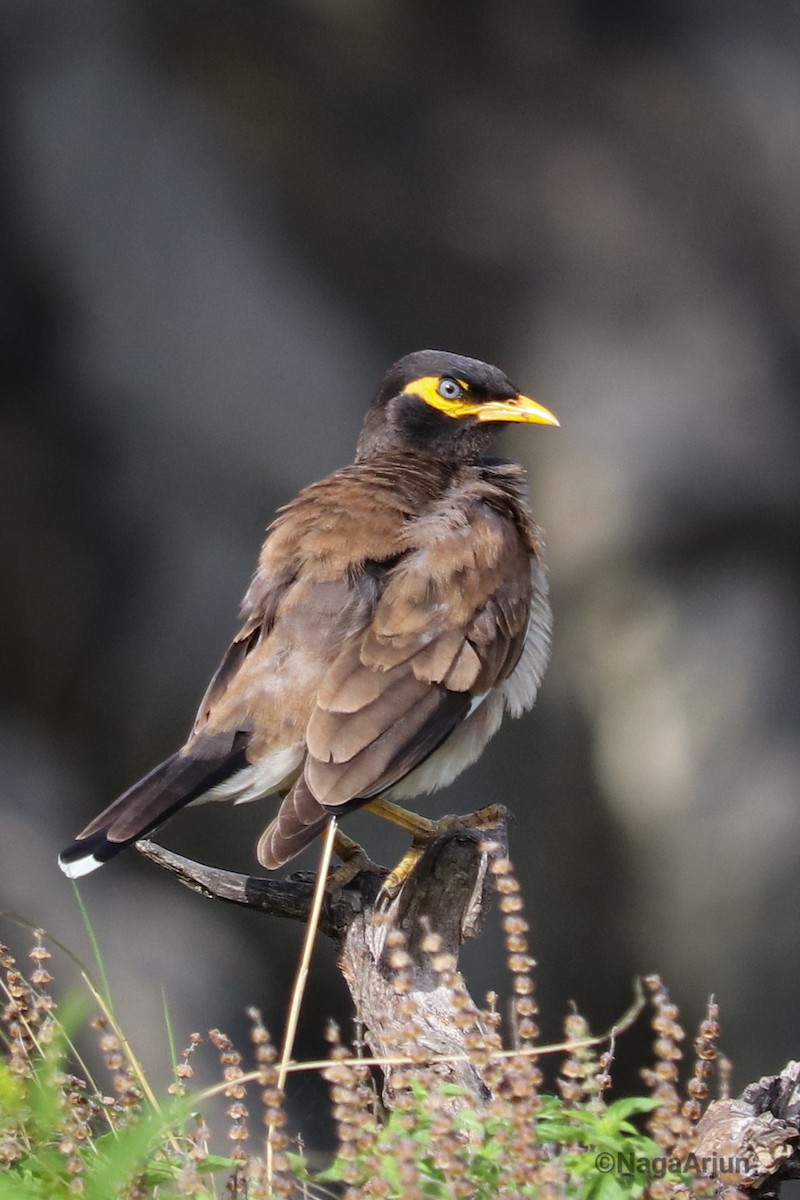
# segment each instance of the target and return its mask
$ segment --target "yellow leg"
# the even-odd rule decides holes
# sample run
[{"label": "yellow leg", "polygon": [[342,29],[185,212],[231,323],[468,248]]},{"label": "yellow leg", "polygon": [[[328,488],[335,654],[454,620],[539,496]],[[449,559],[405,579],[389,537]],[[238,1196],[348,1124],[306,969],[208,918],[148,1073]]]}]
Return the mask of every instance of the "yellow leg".
[{"label": "yellow leg", "polygon": [[343,863],[351,862],[355,858],[366,858],[366,853],[360,845],[337,828],[334,840],[334,851]]},{"label": "yellow leg", "polygon": [[370,871],[383,874],[383,869],[376,866],[369,858],[364,850],[360,845],[337,828],[334,839],[334,851],[341,860],[341,864],[329,877],[327,887],[343,888],[358,874],[364,871]]},{"label": "yellow leg", "polygon": [[462,816],[450,815],[435,821],[424,818],[382,798],[378,798],[365,805],[368,810],[413,834],[412,846],[386,878],[381,891],[391,897],[396,896],[422,856],[427,845],[439,834],[462,828],[492,829],[498,825],[506,811],[500,806],[493,804],[473,813]]},{"label": "yellow leg", "polygon": [[392,898],[397,895],[423,855],[425,847],[421,845],[412,845],[395,867],[386,877],[381,888],[382,893]]},{"label": "yellow leg", "polygon": [[368,811],[380,816],[408,832],[430,838],[438,832],[438,823],[425,818],[381,797],[368,801],[364,808]]}]

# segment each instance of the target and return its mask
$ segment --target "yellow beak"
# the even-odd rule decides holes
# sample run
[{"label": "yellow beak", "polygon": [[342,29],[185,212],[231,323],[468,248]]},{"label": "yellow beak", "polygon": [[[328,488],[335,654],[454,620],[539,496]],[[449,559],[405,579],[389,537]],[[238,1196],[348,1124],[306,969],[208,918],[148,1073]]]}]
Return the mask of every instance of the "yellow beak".
[{"label": "yellow beak", "polygon": [[548,410],[530,397],[520,394],[515,397],[493,400],[475,406],[474,414],[479,422],[492,421],[535,423],[556,426],[560,424],[557,418]]}]

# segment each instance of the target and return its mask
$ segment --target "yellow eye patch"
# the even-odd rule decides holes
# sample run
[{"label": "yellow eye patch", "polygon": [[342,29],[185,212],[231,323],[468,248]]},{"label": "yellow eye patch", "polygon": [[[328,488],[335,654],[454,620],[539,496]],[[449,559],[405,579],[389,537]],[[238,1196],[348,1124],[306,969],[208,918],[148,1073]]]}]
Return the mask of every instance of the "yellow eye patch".
[{"label": "yellow eye patch", "polygon": [[[411,382],[403,389],[403,393],[418,396],[427,404],[455,419],[467,416],[475,416],[480,423],[490,421],[545,424],[557,426],[559,422],[553,414],[533,399],[523,395],[478,401],[471,399],[469,395],[449,399],[440,395],[438,389],[443,376],[425,376]],[[455,380],[468,394],[470,388],[461,380]]]},{"label": "yellow eye patch", "polygon": [[426,376],[409,383],[403,390],[405,394],[412,394],[418,396],[432,407],[436,408],[454,418],[475,414],[480,406],[473,400],[469,398],[469,385],[461,380],[455,380],[466,394],[452,399],[440,395],[438,389],[442,381],[443,376]]}]

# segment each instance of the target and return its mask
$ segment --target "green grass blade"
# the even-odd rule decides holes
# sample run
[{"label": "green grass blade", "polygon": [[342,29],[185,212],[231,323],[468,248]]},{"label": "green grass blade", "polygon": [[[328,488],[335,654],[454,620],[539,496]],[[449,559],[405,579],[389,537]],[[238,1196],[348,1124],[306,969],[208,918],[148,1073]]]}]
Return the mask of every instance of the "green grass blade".
[{"label": "green grass blade", "polygon": [[91,947],[105,1003],[110,1013],[114,1013],[110,985],[99,943],[86,907],[76,882],[72,880],[72,886]]}]

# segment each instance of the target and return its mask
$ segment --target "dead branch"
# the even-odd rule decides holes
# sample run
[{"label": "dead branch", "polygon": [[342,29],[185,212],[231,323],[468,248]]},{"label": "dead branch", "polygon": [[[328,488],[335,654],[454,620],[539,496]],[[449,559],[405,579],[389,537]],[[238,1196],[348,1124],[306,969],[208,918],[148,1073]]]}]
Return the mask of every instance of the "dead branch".
[{"label": "dead branch", "polygon": [[[489,829],[457,828],[441,833],[429,845],[397,895],[389,899],[379,891],[387,870],[370,865],[340,888],[333,878],[324,903],[319,929],[339,945],[339,962],[372,1053],[381,1058],[412,1056],[418,1062],[439,1055],[467,1056],[465,1061],[437,1065],[441,1079],[467,1087],[477,1099],[487,1099],[490,1093],[479,1067],[469,1061],[468,1044],[471,1032],[490,1037],[456,967],[461,944],[481,932],[493,898],[491,859],[506,854],[506,812],[499,809],[496,826]],[[316,881],[313,873],[296,873],[284,881],[233,873],[194,862],[145,840],[136,846],[145,857],[176,875],[183,884],[205,896],[253,908],[267,914],[306,922]],[[400,973],[393,964],[399,932],[409,963]],[[387,1066],[385,1095],[392,1100],[395,1070]],[[438,948],[435,956],[429,950],[431,934]]]}]

